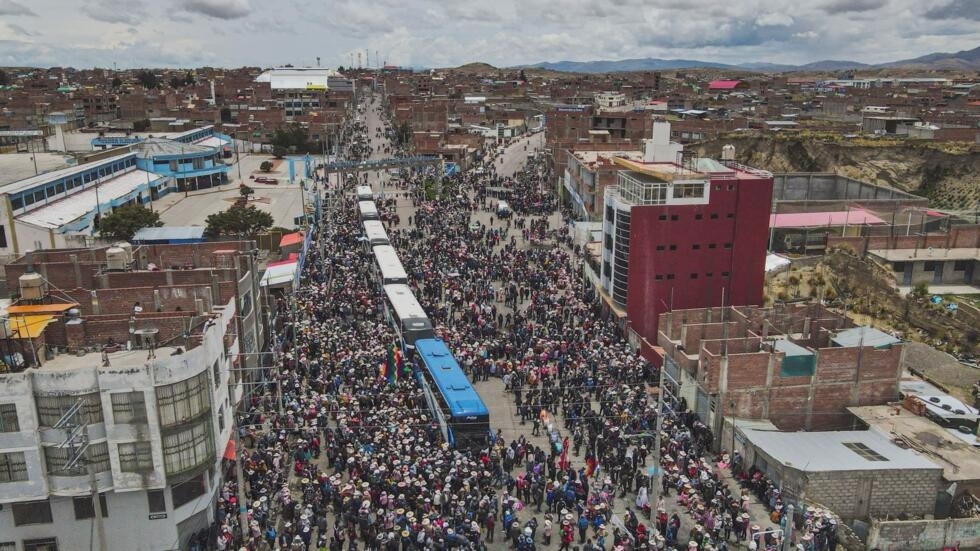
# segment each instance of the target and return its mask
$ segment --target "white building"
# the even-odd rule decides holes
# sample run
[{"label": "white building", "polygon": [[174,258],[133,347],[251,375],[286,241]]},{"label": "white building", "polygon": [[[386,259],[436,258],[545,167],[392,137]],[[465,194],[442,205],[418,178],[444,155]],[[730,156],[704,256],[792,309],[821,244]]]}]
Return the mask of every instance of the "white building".
[{"label": "white building", "polygon": [[[102,353],[91,352],[82,356],[63,354],[22,372],[0,374],[0,530],[0,548],[4,551],[56,551],[94,549],[109,551],[164,551],[186,549],[189,537],[211,524],[221,477],[221,458],[231,435],[233,406],[241,399],[241,385],[230,367],[238,352],[238,340],[229,338],[235,328],[235,299],[214,309],[195,345],[193,338],[180,352],[168,345],[155,349],[155,359],[145,350],[117,351],[105,362]],[[53,427],[74,404],[82,405],[74,418],[88,443],[81,469],[64,470],[71,451],[63,444],[70,436],[70,429]],[[91,496],[92,480],[103,501],[105,547],[100,547]]]}]

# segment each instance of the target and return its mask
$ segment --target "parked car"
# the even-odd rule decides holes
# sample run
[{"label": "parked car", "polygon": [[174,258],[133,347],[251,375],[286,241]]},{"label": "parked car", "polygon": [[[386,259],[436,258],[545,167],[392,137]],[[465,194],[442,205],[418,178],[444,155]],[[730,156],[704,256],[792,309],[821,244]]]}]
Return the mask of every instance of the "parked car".
[{"label": "parked car", "polygon": [[265,184],[274,185],[278,184],[278,180],[276,178],[264,177],[255,177],[254,180],[257,183]]}]

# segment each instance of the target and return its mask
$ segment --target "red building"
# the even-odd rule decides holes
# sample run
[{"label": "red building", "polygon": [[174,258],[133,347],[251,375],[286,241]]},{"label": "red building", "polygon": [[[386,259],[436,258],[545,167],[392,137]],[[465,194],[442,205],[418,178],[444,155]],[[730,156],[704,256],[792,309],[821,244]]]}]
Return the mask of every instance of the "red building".
[{"label": "red building", "polygon": [[772,174],[728,162],[724,164],[708,159],[689,159],[683,163],[650,161],[638,162],[615,157],[614,162],[624,169],[617,174],[617,185],[605,190],[600,283],[612,311],[638,336],[652,344],[656,342],[659,314],[671,310],[731,305],[758,305],[762,303],[769,216],[773,186]]}]

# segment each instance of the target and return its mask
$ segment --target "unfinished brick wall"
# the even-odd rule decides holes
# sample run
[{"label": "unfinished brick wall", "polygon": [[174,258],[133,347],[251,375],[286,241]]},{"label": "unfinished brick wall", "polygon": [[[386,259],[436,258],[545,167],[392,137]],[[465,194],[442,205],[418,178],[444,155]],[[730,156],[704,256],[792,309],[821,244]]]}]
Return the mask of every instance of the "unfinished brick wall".
[{"label": "unfinished brick wall", "polygon": [[[123,345],[130,339],[130,327],[129,316],[111,315],[113,316],[91,316],[83,318],[80,324],[65,325],[63,319],[53,323],[44,333],[49,346],[67,347],[71,352],[81,347],[97,347],[107,344],[111,338],[115,343]],[[151,314],[138,314],[135,329],[155,328],[159,330],[155,341],[159,346],[176,339],[171,346],[183,346],[183,340],[178,338],[187,330],[192,316],[188,314],[167,315]],[[197,329],[194,333],[201,333]]]}]

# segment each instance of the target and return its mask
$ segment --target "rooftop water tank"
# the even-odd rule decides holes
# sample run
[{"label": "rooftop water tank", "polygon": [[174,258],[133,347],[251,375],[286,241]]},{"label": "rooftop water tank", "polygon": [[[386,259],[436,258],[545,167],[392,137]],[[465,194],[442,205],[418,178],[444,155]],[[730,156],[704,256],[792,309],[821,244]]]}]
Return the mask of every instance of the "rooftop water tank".
[{"label": "rooftop water tank", "polygon": [[120,247],[110,247],[106,252],[107,269],[110,271],[123,271],[127,270],[129,265],[126,250]]},{"label": "rooftop water tank", "polygon": [[21,297],[26,300],[39,300],[45,296],[45,284],[44,279],[39,273],[28,273],[20,276],[18,280]]}]

